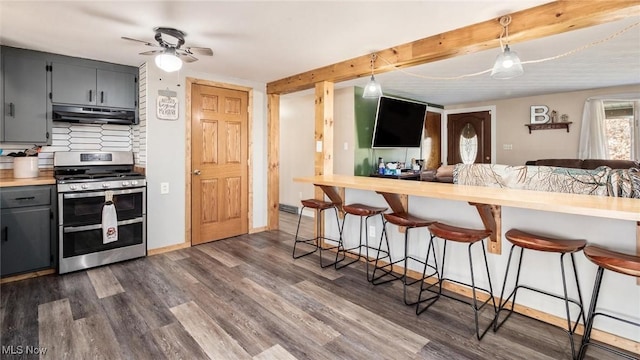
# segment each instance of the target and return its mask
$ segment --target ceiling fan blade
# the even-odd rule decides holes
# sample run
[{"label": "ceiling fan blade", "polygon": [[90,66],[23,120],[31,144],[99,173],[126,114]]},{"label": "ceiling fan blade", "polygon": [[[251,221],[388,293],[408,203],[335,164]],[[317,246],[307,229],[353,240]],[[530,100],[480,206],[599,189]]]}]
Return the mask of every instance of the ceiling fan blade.
[{"label": "ceiling fan blade", "polygon": [[152,51],[148,51],[139,53],[141,55],[152,55],[165,53],[165,50],[150,50]]},{"label": "ceiling fan blade", "polygon": [[203,47],[196,47],[188,46],[183,48],[189,52],[196,53],[202,55],[211,56],[214,54],[213,53],[212,49]]},{"label": "ceiling fan blade", "polygon": [[191,63],[197,61],[198,59],[190,54],[183,52],[178,51],[177,50],[176,55],[185,62],[187,63]]},{"label": "ceiling fan blade", "polygon": [[153,44],[147,41],[137,39],[126,37],[121,37],[121,39],[137,42],[143,43],[148,46],[158,46],[157,44]]}]

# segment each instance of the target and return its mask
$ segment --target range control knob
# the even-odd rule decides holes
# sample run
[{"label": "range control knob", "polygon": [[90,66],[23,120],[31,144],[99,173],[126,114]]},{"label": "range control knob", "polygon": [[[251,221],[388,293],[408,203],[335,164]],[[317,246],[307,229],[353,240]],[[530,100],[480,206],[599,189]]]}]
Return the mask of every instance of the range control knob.
[{"label": "range control knob", "polygon": [[111,186],[110,185],[109,183],[103,183],[102,186],[103,188],[107,188]]},{"label": "range control knob", "polygon": [[122,186],[129,186],[130,185],[129,181],[123,181],[122,184]]},{"label": "range control knob", "polygon": [[87,184],[82,184],[81,187],[83,189],[88,189],[89,187],[89,185]]},{"label": "range control knob", "polygon": [[73,184],[71,184],[70,186],[69,184],[69,189],[71,190],[75,190],[77,189],[77,185]]},{"label": "range control knob", "polygon": [[137,180],[133,180],[132,182],[131,180],[131,185],[134,186],[138,184],[138,181]]}]

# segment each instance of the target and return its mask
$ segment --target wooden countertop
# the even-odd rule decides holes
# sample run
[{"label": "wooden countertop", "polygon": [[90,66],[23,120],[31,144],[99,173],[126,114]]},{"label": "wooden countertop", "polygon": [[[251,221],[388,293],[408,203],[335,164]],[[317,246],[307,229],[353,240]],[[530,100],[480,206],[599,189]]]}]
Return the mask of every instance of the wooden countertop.
[{"label": "wooden countertop", "polygon": [[387,193],[418,196],[504,206],[537,210],[599,217],[635,221],[640,222],[640,199],[634,199],[587,195],[545,192],[515,189],[497,188],[471,186],[443,183],[402,180],[340,175],[321,175],[309,177],[294,178],[294,181],[344,188],[366,190]]},{"label": "wooden countertop", "polygon": [[53,172],[50,170],[41,170],[39,173],[39,177],[35,178],[13,178],[13,170],[3,170],[0,174],[0,188],[7,187],[19,186],[42,185],[52,185],[56,184],[55,178],[53,176]]}]

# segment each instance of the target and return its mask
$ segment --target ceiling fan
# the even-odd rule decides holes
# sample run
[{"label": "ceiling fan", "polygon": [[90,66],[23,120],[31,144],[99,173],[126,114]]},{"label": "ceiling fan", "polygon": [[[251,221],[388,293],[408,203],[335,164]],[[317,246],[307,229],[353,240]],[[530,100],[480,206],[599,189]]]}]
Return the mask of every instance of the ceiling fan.
[{"label": "ceiling fan", "polygon": [[[157,66],[163,70],[169,72],[176,71],[180,69],[182,65],[182,61],[189,63],[199,60],[194,55],[194,53],[199,55],[212,56],[214,52],[209,48],[188,46],[184,46],[186,33],[177,29],[165,27],[154,27],[156,44],[149,41],[135,39],[126,37],[121,38],[130,41],[140,42],[148,46],[159,48],[160,49],[141,52],[140,55],[156,55],[155,61]],[[172,38],[167,40],[166,36]]]}]

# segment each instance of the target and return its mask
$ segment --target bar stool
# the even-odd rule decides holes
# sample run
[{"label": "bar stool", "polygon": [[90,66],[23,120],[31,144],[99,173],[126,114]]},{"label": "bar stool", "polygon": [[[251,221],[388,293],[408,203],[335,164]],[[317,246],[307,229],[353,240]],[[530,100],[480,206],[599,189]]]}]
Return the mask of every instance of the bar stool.
[{"label": "bar stool", "polygon": [[[358,203],[344,205],[342,208],[345,214],[342,223],[341,235],[344,234],[344,227],[347,219],[347,215],[359,216],[359,243],[358,245],[348,249],[344,247],[344,239],[341,238],[340,247],[336,255],[336,269],[342,268],[360,260],[361,258],[365,258],[367,280],[371,281],[369,274],[370,262],[374,261],[369,256],[369,249],[376,250],[377,248],[369,246],[368,239],[368,220],[372,217],[379,215],[384,224],[384,220],[383,213],[388,209],[385,207],[375,207]],[[346,253],[358,249],[358,254],[357,258],[342,264],[338,264],[346,259]],[[363,243],[362,239],[363,231],[363,222],[364,224],[364,234],[365,238]],[[339,260],[337,259],[341,252],[343,254],[343,258]],[[363,246],[365,250],[365,255],[362,255],[362,250]],[[388,255],[388,252],[384,252]]]},{"label": "bar stool", "polygon": [[[387,213],[383,214],[384,218],[382,232],[371,281],[375,286],[396,280],[401,280],[403,284],[403,300],[406,305],[415,305],[417,302],[410,302],[407,298],[407,291],[408,287],[418,282],[424,281],[424,277],[410,282],[407,281],[408,260],[412,260],[434,269],[436,268],[428,264],[427,266],[429,254],[425,260],[419,259],[408,254],[408,236],[411,229],[426,227],[435,222],[414,216],[405,212],[399,213]],[[390,223],[400,227],[406,227],[404,238],[404,257],[395,261],[391,260],[390,250],[386,227],[387,223]],[[402,276],[393,272],[393,265],[404,261],[404,268]],[[382,240],[384,236],[387,249],[385,256],[380,257],[380,254],[386,252],[382,248]],[[388,257],[389,263],[379,266],[378,262]],[[377,277],[375,275],[377,270],[382,271],[383,274]],[[385,281],[376,281],[386,276],[390,276]],[[431,242],[428,248],[428,255],[432,248]]]},{"label": "bar stool", "polygon": [[[511,316],[516,301],[517,289],[522,288],[559,299],[564,300],[567,319],[567,327],[566,331],[570,340],[572,354],[572,358],[575,358],[575,346],[573,336],[577,327],[581,317],[584,324],[585,318],[582,298],[575,264],[574,253],[582,250],[586,245],[586,240],[574,240],[560,239],[531,234],[517,229],[512,229],[506,232],[505,237],[512,244],[508,260],[500,299],[501,299],[494,325],[494,331],[497,331],[507,319]],[[563,288],[563,296],[555,294],[539,289],[524,285],[519,285],[519,280],[522,263],[524,249],[555,253],[560,254],[560,260]],[[570,254],[578,296],[578,300],[570,299],[568,295],[564,263],[563,259],[567,253]],[[514,288],[510,295],[505,300],[504,295],[512,256],[516,247],[520,248],[520,252]],[[571,324],[570,307],[569,307],[570,302],[578,306],[580,311],[573,327]],[[500,312],[504,310],[509,311],[508,315],[501,321],[499,321]],[[509,300],[513,297],[510,309],[505,309]]]},{"label": "bar stool", "polygon": [[[475,326],[477,339],[481,340],[488,330],[493,324],[493,320],[480,334],[479,321],[479,313],[490,300],[493,304],[494,316],[496,311],[496,303],[493,296],[492,287],[485,247],[484,240],[492,234],[492,230],[480,230],[458,227],[437,222],[427,226],[432,235],[431,243],[433,243],[435,237],[440,238],[444,240],[442,259],[442,267],[439,273],[439,277],[438,281],[425,287],[424,281],[421,285],[416,308],[416,314],[418,315],[425,311],[432,305],[442,296],[470,305],[474,311]],[[444,277],[445,260],[447,244],[450,241],[468,244],[468,254],[471,277],[471,284],[466,283]],[[489,289],[480,288],[475,285],[475,280],[472,256],[471,252],[472,246],[480,242],[484,258],[485,267],[489,284]],[[470,302],[448,295],[442,292],[442,284],[445,280],[472,288],[472,301]],[[478,305],[476,290],[481,290],[489,295],[488,299]],[[436,294],[422,300],[422,295],[425,290]],[[429,303],[421,310],[420,305],[425,302]],[[431,288],[437,285],[438,287],[437,292]]]},{"label": "bar stool", "polygon": [[[322,253],[323,250],[330,250],[339,248],[341,243],[341,233],[338,241],[338,245],[324,248],[322,245],[322,240],[326,240],[335,241],[335,240],[321,236],[322,232],[322,223],[319,219],[322,212],[329,209],[334,209],[339,231],[341,232],[340,222],[339,221],[337,204],[332,202],[315,199],[307,199],[301,201],[302,205],[298,221],[296,233],[294,240],[293,258],[296,259],[306,256],[319,251],[321,269],[335,264],[335,261],[329,264],[324,265]],[[303,210],[306,208],[316,209],[318,216],[318,221],[316,221],[316,237],[308,239],[299,239],[298,237]],[[315,246],[313,250],[296,255],[296,247],[298,243],[302,243]]]},{"label": "bar stool", "polygon": [[605,269],[610,270],[625,275],[636,277],[640,277],[640,257],[613,251],[596,246],[590,245],[585,247],[583,253],[589,260],[598,266],[590,306],[578,359],[582,360],[586,353],[587,346],[592,345],[629,359],[638,359],[634,357],[621,352],[609,346],[590,342],[590,337],[595,316],[600,315],[632,325],[640,328],[640,323],[633,322],[616,316],[600,312],[596,312],[596,306],[603,276]]}]

